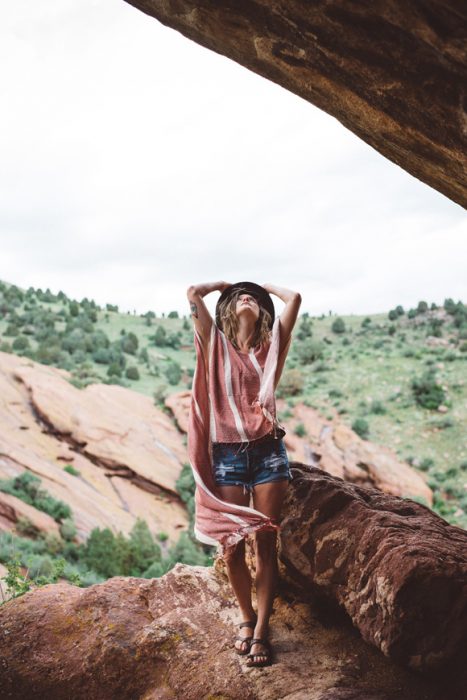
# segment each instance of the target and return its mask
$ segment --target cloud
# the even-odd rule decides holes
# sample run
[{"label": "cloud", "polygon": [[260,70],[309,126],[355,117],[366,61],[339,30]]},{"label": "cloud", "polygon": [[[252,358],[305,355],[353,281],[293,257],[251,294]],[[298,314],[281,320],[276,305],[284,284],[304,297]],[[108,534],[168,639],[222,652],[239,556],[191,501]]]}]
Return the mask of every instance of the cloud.
[{"label": "cloud", "polygon": [[282,88],[189,41],[126,4],[112,0],[47,0],[33,4],[20,0],[4,10],[0,38],[0,58],[11,67],[0,85],[1,102],[9,107],[0,113],[0,191],[0,241],[2,248],[0,277],[21,285],[61,289],[78,298],[88,296],[126,308],[187,311],[185,289],[190,283],[216,279],[268,282],[302,290],[302,310],[364,313],[416,302],[419,296],[441,301],[447,296],[465,297],[466,221],[462,209],[392,164],[331,117]]}]

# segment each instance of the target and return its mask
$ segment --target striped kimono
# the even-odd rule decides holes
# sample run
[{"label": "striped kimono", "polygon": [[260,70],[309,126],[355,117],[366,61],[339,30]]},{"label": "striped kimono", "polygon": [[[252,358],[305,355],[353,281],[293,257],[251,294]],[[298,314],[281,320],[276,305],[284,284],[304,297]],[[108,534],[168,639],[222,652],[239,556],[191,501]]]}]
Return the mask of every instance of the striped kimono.
[{"label": "striped kimono", "polygon": [[196,353],[196,366],[193,379],[188,432],[188,453],[195,480],[195,518],[194,533],[197,539],[205,544],[217,545],[223,556],[228,548],[255,531],[267,529],[278,530],[280,526],[260,512],[250,507],[237,505],[221,500],[215,484],[212,454],[212,442],[248,442],[281,428],[276,418],[275,389],[279,380],[291,341],[291,336],[279,357],[280,330],[278,317],[273,324],[270,341],[247,353],[239,352],[213,321],[207,349],[195,327],[194,338]]}]

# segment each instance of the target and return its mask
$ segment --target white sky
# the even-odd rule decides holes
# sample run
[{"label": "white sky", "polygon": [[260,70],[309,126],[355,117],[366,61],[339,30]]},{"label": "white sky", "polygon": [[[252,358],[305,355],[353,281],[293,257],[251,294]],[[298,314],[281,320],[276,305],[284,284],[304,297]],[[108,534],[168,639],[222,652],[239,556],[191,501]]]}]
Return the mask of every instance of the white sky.
[{"label": "white sky", "polygon": [[[0,8],[0,278],[24,287],[49,287],[79,299],[86,296],[100,303],[116,303],[124,310],[189,313],[186,290],[191,283],[221,280],[267,282],[302,292],[302,312],[379,313],[401,304],[408,309],[422,299],[442,303],[446,297],[467,301],[467,218],[463,209],[384,158],[330,116],[282,88],[181,36],[120,0],[16,0]],[[217,291],[205,299],[213,313]],[[275,297],[277,311],[284,305]]]}]

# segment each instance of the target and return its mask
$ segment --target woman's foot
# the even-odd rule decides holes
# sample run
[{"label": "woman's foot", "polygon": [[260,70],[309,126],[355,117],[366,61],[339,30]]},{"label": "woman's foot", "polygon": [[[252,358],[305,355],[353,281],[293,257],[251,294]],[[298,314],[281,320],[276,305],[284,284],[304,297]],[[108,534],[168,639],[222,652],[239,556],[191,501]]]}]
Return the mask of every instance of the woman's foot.
[{"label": "woman's foot", "polygon": [[265,666],[271,664],[271,650],[269,642],[266,638],[253,638],[250,648],[250,652],[247,656],[247,666]]},{"label": "woman's foot", "polygon": [[253,634],[256,623],[256,618],[252,617],[249,621],[245,621],[239,624],[240,632],[235,641],[235,649],[238,654],[245,655],[249,652],[250,648],[251,639],[253,638]]}]

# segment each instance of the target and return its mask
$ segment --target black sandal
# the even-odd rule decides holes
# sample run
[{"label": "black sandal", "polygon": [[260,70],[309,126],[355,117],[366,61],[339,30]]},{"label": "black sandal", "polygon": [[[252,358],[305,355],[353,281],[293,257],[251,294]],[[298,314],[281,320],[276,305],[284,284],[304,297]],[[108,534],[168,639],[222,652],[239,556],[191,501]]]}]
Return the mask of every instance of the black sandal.
[{"label": "black sandal", "polygon": [[[246,655],[250,650],[250,645],[252,638],[253,640],[253,635],[244,637],[236,636],[235,641],[239,641],[247,643],[247,648],[243,649],[237,647],[234,643],[234,648],[237,654],[242,655]],[[256,624],[256,619],[251,621],[245,621],[238,624],[238,628],[246,627],[250,627],[254,629]]]},{"label": "black sandal", "polygon": [[[272,663],[271,656],[271,646],[268,640],[259,638],[252,638],[250,645],[250,651],[252,646],[256,643],[260,643],[266,647],[265,651],[250,653],[246,656],[252,661],[247,661],[247,666],[252,667],[261,667],[269,665]],[[253,657],[266,657],[265,661],[259,661],[255,662]]]}]

